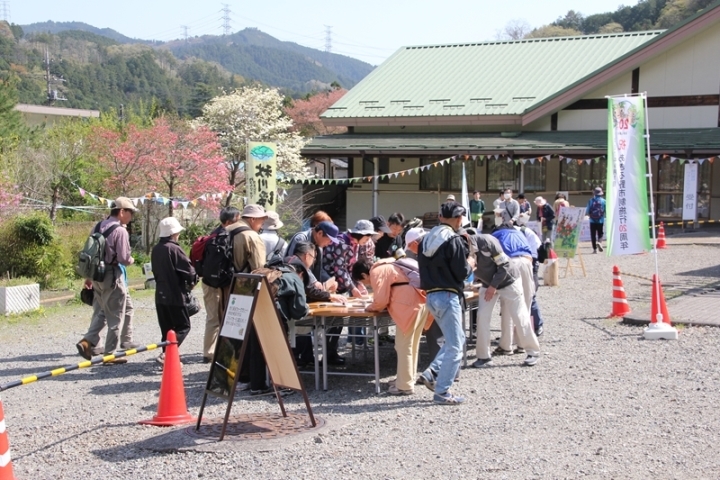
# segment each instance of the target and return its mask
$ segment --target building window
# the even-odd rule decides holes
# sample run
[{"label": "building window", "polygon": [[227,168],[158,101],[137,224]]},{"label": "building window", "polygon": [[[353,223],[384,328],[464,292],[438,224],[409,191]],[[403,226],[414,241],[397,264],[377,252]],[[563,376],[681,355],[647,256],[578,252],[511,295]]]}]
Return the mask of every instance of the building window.
[{"label": "building window", "polygon": [[541,192],[545,191],[546,179],[546,161],[539,162],[537,159],[533,164],[528,161],[524,164],[524,192]]},{"label": "building window", "polygon": [[[462,188],[462,165],[465,164],[466,178],[469,193],[473,191],[475,183],[475,163],[460,160],[456,160],[447,165],[437,166],[420,172],[420,186],[421,190],[425,190],[460,191]],[[421,166],[429,165],[444,158],[429,158],[421,159]]]},{"label": "building window", "polygon": [[[678,161],[672,162],[670,158],[660,158],[658,168],[658,176],[655,199],[657,216],[665,218],[682,218],[684,178],[684,165]],[[698,218],[709,218],[710,192],[709,180],[711,163],[706,161],[698,167],[699,176],[698,183],[698,195],[697,206]]]},{"label": "building window", "polygon": [[514,191],[518,190],[519,186],[520,166],[511,161],[510,163],[504,160],[488,160],[487,191],[492,192],[498,192],[510,188]]},{"label": "building window", "polygon": [[571,192],[592,192],[595,187],[599,186],[605,190],[607,174],[607,161],[604,157],[597,160],[591,159],[589,164],[584,160],[572,159],[569,164],[565,159],[560,159],[560,170],[561,174],[560,183],[560,190]]},{"label": "building window", "polygon": [[[367,177],[374,176],[374,163],[372,157],[363,157],[363,171],[362,176]],[[381,157],[378,159],[379,167],[379,175],[384,175],[389,173],[389,157]],[[389,183],[389,177],[386,177],[378,180],[381,183]]]}]

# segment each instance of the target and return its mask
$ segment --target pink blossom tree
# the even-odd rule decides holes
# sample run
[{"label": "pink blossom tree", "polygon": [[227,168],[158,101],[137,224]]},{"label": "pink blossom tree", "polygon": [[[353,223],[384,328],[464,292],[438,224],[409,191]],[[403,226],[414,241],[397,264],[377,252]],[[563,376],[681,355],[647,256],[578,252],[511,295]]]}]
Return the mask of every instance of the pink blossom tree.
[{"label": "pink blossom tree", "polygon": [[294,100],[291,106],[285,109],[286,114],[293,120],[293,129],[304,136],[310,137],[321,135],[346,133],[346,127],[328,127],[323,124],[319,116],[346,94],[347,90],[340,88],[326,92],[317,93],[304,99]]}]

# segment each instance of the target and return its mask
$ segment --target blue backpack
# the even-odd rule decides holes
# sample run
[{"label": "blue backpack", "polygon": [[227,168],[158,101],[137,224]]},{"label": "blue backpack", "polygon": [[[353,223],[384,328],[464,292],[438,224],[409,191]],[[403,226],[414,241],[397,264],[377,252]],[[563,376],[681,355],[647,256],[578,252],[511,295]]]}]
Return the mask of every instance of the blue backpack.
[{"label": "blue backpack", "polygon": [[589,211],[589,215],[590,219],[597,221],[604,217],[604,209],[601,200],[597,198],[593,198]]}]

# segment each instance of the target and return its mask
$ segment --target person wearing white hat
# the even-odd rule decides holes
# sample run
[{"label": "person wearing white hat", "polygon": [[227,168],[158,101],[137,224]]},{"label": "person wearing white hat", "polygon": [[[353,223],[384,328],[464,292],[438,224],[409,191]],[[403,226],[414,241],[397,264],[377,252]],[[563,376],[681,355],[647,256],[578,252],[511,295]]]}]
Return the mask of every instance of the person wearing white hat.
[{"label": "person wearing white hat", "polygon": [[[161,220],[159,224],[159,242],[153,249],[151,253],[151,261],[156,284],[155,299],[156,310],[161,333],[161,341],[166,341],[169,330],[174,330],[177,336],[178,347],[182,344],[191,329],[190,316],[187,308],[190,292],[197,282],[197,276],[191,261],[178,242],[179,235],[184,229],[176,218],[168,217]],[[164,363],[164,347],[163,352],[157,359],[159,363]]]},{"label": "person wearing white hat", "polygon": [[281,237],[278,231],[284,226],[284,224],[277,213],[273,211],[267,211],[267,218],[263,224],[260,235],[260,237],[263,241],[266,249],[267,264],[276,264],[281,262],[285,257],[288,245],[286,241]]}]

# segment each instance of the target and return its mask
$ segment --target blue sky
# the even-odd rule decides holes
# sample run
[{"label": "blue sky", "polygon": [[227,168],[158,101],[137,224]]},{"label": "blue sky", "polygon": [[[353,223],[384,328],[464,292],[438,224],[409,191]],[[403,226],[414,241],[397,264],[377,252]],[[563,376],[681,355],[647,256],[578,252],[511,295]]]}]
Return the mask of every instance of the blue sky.
[{"label": "blue sky", "polygon": [[[229,5],[232,31],[255,27],[282,40],[293,41],[313,48],[324,49],[327,26],[331,26],[332,51],[361,59],[373,64],[379,64],[400,46],[494,40],[497,31],[513,20],[524,20],[534,27],[549,23],[573,8],[587,15],[616,10],[619,0],[507,0],[363,0],[359,2],[303,0],[238,1],[222,0]],[[92,0],[0,0],[0,14],[3,3],[7,5],[11,22],[21,24],[48,21],[82,21],[100,28],[108,27],[134,38],[166,40],[181,38],[183,33],[182,25],[189,26],[189,35],[222,34],[222,2],[189,0]]]}]

